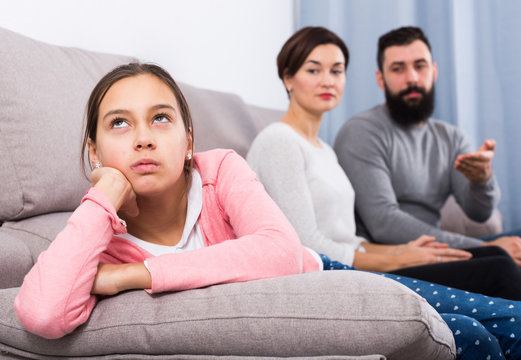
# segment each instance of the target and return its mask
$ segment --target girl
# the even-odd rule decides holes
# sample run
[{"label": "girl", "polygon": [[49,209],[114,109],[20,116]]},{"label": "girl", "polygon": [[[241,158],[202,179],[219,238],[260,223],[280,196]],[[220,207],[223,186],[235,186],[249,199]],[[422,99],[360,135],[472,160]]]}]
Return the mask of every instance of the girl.
[{"label": "girl", "polygon": [[232,151],[216,150],[193,155],[193,135],[191,117],[186,101],[177,85],[167,72],[155,65],[133,63],[118,67],[101,79],[89,98],[83,148],[88,147],[89,158],[93,165],[92,186],[62,231],[38,260],[26,277],[15,301],[15,311],[26,330],[47,338],[60,338],[87,320],[100,295],[112,295],[128,289],[146,289],[151,293],[189,289],[221,283],[236,282],[294,274],[318,269],[318,263],[310,252],[304,250],[294,230],[241,157]]},{"label": "girl", "polygon": [[[521,271],[510,257],[499,248],[481,248],[468,251],[450,249],[444,244],[435,243],[432,237],[423,236],[405,245],[395,246],[372,244],[356,235],[354,215],[354,192],[332,149],[317,136],[324,112],[332,109],[340,102],[345,84],[345,73],[349,58],[348,49],[342,40],[329,30],[319,27],[307,27],[297,32],[284,44],[277,58],[278,72],[289,96],[289,109],[280,121],[265,128],[254,141],[249,151],[247,159],[268,192],[283,211],[297,231],[303,244],[322,254],[323,269],[352,269],[351,265],[362,270],[392,272],[463,289],[516,300],[521,299]],[[521,348],[515,339],[521,335],[513,309],[521,304],[501,299],[494,299],[401,276],[385,275],[399,281],[425,297],[434,308],[441,313],[454,333],[460,359],[496,358],[500,355],[521,357]],[[331,261],[330,258],[338,258],[341,262]],[[449,274],[442,278],[441,273]]]}]

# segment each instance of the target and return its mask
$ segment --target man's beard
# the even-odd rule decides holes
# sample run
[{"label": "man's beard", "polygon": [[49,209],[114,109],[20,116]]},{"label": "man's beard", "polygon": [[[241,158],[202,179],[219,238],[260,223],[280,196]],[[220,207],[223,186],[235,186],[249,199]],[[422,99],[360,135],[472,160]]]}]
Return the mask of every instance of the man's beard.
[{"label": "man's beard", "polygon": [[[434,108],[435,89],[433,85],[430,91],[426,91],[425,88],[414,85],[410,86],[397,94],[392,94],[385,83],[385,93],[387,105],[392,119],[397,123],[404,126],[419,124],[427,120],[432,115]],[[421,97],[413,100],[404,100],[404,96],[414,91],[421,94]]]}]

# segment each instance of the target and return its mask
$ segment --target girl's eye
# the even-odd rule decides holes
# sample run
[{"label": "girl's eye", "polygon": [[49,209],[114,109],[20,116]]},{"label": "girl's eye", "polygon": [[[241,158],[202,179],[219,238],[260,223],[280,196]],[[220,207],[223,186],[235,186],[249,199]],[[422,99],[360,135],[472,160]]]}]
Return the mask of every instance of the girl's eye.
[{"label": "girl's eye", "polygon": [[166,123],[171,121],[170,120],[168,116],[164,114],[159,114],[154,117],[154,122],[162,123]]},{"label": "girl's eye", "polygon": [[332,73],[336,75],[339,75],[343,73],[343,71],[341,70],[332,70]]},{"label": "girl's eye", "polygon": [[128,125],[125,120],[121,119],[114,119],[111,123],[111,127],[114,128],[122,128],[128,126]]},{"label": "girl's eye", "polygon": [[316,69],[308,69],[307,71],[311,74],[317,74],[318,72],[318,70]]}]

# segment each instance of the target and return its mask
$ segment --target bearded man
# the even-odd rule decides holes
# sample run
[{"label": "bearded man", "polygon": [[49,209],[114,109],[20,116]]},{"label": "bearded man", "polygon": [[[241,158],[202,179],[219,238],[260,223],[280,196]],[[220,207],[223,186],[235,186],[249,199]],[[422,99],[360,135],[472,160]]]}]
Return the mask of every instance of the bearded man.
[{"label": "bearded man", "polygon": [[334,147],[340,162],[355,189],[356,199],[357,226],[360,234],[378,243],[387,244],[405,243],[422,235],[434,236],[438,242],[446,243],[455,248],[466,248],[494,245],[501,247],[521,266],[521,238],[514,236],[504,236],[489,242],[439,229],[440,210],[449,196],[453,195],[468,217],[479,222],[487,221],[499,199],[499,188],[492,170],[495,141],[488,138],[477,151],[472,152],[469,143],[457,128],[447,123],[431,118],[434,107],[434,85],[438,71],[436,63],[432,61],[431,47],[427,38],[419,27],[403,27],[380,36],[377,57],[378,69],[376,75],[378,85],[385,93],[386,103],[354,116],[345,123],[337,135]]}]

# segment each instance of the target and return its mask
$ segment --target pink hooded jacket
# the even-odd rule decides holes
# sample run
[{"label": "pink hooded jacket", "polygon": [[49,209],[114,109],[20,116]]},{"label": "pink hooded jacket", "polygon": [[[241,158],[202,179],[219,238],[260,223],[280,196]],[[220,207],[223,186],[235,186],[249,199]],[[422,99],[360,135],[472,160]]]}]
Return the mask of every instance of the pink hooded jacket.
[{"label": "pink hooded jacket", "polygon": [[202,177],[203,204],[199,220],[199,224],[206,247],[195,251],[154,257],[146,251],[125,239],[115,236],[126,232],[125,227],[120,224],[115,209],[102,193],[92,188],[72,215],[65,227],[47,249],[39,257],[37,262],[25,278],[15,302],[15,310],[21,322],[28,331],[46,338],[59,338],[72,331],[87,320],[99,297],[90,293],[99,262],[116,264],[147,261],[152,276],[152,287],[146,291],[153,293],[191,289],[217,284],[268,278],[319,270],[318,263],[301,244],[296,233],[281,211],[267,194],[253,172],[242,158],[231,150],[214,150],[194,155],[194,167]]}]

